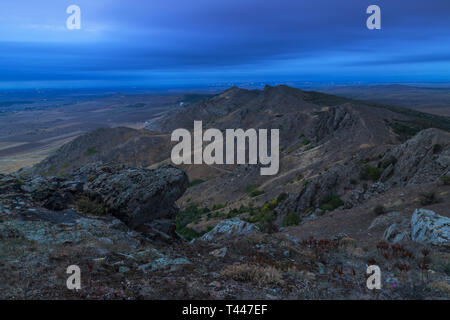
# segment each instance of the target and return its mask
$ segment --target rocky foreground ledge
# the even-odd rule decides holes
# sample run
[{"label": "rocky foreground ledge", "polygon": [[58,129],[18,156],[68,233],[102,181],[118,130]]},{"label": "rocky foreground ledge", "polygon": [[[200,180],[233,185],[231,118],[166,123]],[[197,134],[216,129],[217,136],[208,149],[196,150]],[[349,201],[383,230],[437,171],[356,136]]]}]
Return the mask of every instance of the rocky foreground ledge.
[{"label": "rocky foreground ledge", "polygon": [[111,216],[120,220],[130,228],[141,232],[150,239],[169,240],[174,238],[175,234],[174,218],[178,211],[175,201],[184,193],[188,186],[188,178],[184,172],[171,166],[167,166],[152,170],[141,168],[122,166],[107,166],[99,164],[93,164],[81,168],[68,175],[59,177],[26,176],[18,174],[9,175],[0,177],[0,192],[1,196],[0,213],[5,213],[4,220],[39,220],[57,223],[73,222],[76,218],[84,216]]},{"label": "rocky foreground ledge", "polygon": [[[222,221],[202,237],[193,242],[179,241],[174,231],[174,218],[178,211],[175,202],[187,188],[188,180],[183,172],[170,166],[153,170],[122,166],[89,165],[63,177],[47,177],[16,175],[0,176],[0,298],[5,299],[346,299],[448,299],[450,294],[448,237],[450,226],[448,219],[430,211],[418,209],[408,220],[388,226],[393,220],[387,215],[376,218],[368,231],[372,233],[377,228],[392,230],[375,244],[364,244],[345,234],[330,235],[327,239],[308,238],[301,240],[284,232],[269,234],[262,232],[254,225],[237,218]],[[378,292],[369,291],[366,286],[366,269],[368,264],[379,264],[382,270],[383,290]],[[81,268],[81,290],[70,290],[66,288],[67,268],[72,264]]]}]

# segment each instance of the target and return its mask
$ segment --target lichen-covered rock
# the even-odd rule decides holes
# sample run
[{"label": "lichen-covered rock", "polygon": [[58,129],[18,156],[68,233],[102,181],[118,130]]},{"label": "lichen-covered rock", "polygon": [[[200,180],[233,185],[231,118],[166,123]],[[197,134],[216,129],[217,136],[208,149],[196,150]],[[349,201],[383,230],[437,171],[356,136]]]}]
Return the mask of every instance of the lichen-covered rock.
[{"label": "lichen-covered rock", "polygon": [[369,199],[380,194],[384,193],[387,189],[386,185],[381,182],[375,182],[366,189],[362,190],[357,189],[352,191],[344,200],[344,208],[349,209],[360,204]]},{"label": "lichen-covered rock", "polygon": [[400,241],[409,239],[410,235],[409,223],[406,219],[403,221],[398,223],[394,223],[389,226],[385,231],[383,235],[383,239],[394,243],[400,242]]},{"label": "lichen-covered rock", "polygon": [[188,178],[184,172],[176,168],[170,166],[166,166],[158,169],[152,170],[141,168],[133,168],[118,170],[114,168],[110,168],[102,172],[84,186],[84,191],[90,198],[103,204],[111,214],[123,221],[130,227],[135,229],[141,227],[145,224],[158,219],[172,219],[178,211],[175,202],[185,191],[188,186]]},{"label": "lichen-covered rock", "polygon": [[[174,217],[179,212],[175,202],[186,190],[189,182],[186,174],[177,168],[166,166],[152,170],[140,167],[125,165],[108,165],[98,162],[94,162],[69,173],[63,177],[48,177],[14,174],[0,177],[0,192],[3,196],[1,212],[10,214],[10,207],[14,209],[13,216],[18,215],[26,219],[31,216],[36,219],[57,223],[65,223],[80,213],[84,215],[94,215],[105,214],[112,215],[124,222],[127,226],[143,233],[150,239],[171,241],[176,238]],[[77,211],[67,210],[70,208]]]},{"label": "lichen-covered rock", "polygon": [[434,212],[430,210],[420,209],[416,209],[412,217],[411,222],[411,237],[413,241],[424,243],[429,243],[435,245],[450,246],[450,218],[439,215]]},{"label": "lichen-covered rock", "polygon": [[368,231],[372,230],[372,229],[384,226],[384,227],[389,224],[395,222],[399,222],[400,217],[400,213],[398,212],[391,212],[389,213],[377,216],[371,223],[369,227],[368,226]]},{"label": "lichen-covered rock", "polygon": [[54,245],[68,243],[73,244],[86,243],[92,246],[116,245],[129,248],[136,248],[140,243],[139,239],[140,235],[135,232],[125,232],[113,229],[110,223],[94,219],[80,218],[71,223],[59,224],[43,220],[25,221],[13,220],[0,223],[0,239],[23,239],[45,245]]},{"label": "lichen-covered rock", "polygon": [[404,143],[395,147],[389,152],[387,152],[381,160],[382,163],[392,162],[383,172],[382,177],[390,186],[401,186],[431,182],[436,180],[448,171],[450,164],[450,133],[437,129],[431,128],[422,131]]},{"label": "lichen-covered rock", "polygon": [[210,231],[201,237],[200,239],[205,241],[209,241],[216,240],[222,238],[229,238],[239,236],[247,236],[253,234],[260,232],[259,231],[258,227],[253,224],[243,221],[238,218],[231,218],[233,219],[223,220],[218,224]]},{"label": "lichen-covered rock", "polygon": [[281,204],[277,210],[281,213],[294,212],[303,212],[311,207],[315,208],[320,206],[323,200],[331,194],[338,193],[337,187],[341,177],[339,171],[341,167],[337,166],[333,170],[329,170],[320,176],[313,179],[306,184],[299,193],[289,198]]},{"label": "lichen-covered rock", "polygon": [[190,265],[191,263],[188,259],[184,258],[170,258],[162,256],[154,261],[151,262],[140,266],[137,268],[145,273],[152,271],[169,268],[173,271],[179,269],[179,267],[185,266],[186,265]]}]

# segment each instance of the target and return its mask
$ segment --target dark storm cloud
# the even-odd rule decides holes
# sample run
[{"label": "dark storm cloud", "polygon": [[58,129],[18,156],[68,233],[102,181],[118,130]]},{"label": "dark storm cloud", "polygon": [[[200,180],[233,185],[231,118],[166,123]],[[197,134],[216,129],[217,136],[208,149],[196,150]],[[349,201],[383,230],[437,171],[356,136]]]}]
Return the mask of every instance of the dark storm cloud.
[{"label": "dark storm cloud", "polygon": [[[0,21],[0,81],[79,80],[91,80],[114,79],[126,81],[140,81],[154,74],[166,74],[179,72],[197,77],[205,73],[228,71],[227,77],[248,75],[247,79],[252,80],[255,73],[266,74],[280,78],[286,75],[312,78],[302,80],[325,80],[327,71],[341,74],[360,72],[362,78],[370,78],[371,65],[377,73],[380,65],[399,66],[410,64],[414,75],[414,64],[432,63],[427,73],[433,75],[434,71],[449,67],[450,39],[450,1],[444,0],[377,1],[329,0],[301,1],[210,0],[120,1],[115,0],[75,1],[82,8],[82,31],[69,31],[64,29],[67,3],[46,0],[20,7],[20,0],[16,4],[0,4],[0,10],[4,15]],[[378,4],[382,10],[382,31],[370,31],[365,27],[366,9],[369,4]]]}]

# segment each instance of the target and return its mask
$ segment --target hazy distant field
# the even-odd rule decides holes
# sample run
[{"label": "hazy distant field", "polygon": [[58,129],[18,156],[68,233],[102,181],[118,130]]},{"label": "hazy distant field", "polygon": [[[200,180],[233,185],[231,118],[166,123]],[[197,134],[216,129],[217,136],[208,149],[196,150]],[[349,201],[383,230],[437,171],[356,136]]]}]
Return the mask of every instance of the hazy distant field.
[{"label": "hazy distant field", "polygon": [[[134,128],[143,128],[146,121],[150,122],[154,119],[175,108],[180,108],[180,101],[185,102],[185,106],[208,96],[193,94],[128,94],[62,91],[50,92],[31,91],[24,92],[15,91],[11,92],[0,92],[0,173],[8,173],[16,171],[21,168],[39,162],[62,145],[87,132],[100,127],[111,127],[124,126]],[[450,116],[450,88],[420,88],[397,85],[381,85],[355,87],[347,86],[319,89],[321,91],[346,97],[351,98],[407,107],[439,115]]]},{"label": "hazy distant field", "polygon": [[0,94],[0,137],[0,173],[8,173],[39,162],[63,144],[95,128],[125,126],[135,128],[142,128],[146,122],[173,108],[178,106],[185,96],[177,94],[157,95],[152,94],[144,95],[125,95],[115,94],[104,96],[85,96],[81,97],[71,95],[46,98],[25,95],[25,98]]},{"label": "hazy distant field", "polygon": [[376,85],[374,86],[341,86],[323,89],[322,91],[332,94],[352,98],[405,107],[439,115],[450,116],[450,88],[446,87],[441,88],[431,87],[417,87],[402,85]]}]

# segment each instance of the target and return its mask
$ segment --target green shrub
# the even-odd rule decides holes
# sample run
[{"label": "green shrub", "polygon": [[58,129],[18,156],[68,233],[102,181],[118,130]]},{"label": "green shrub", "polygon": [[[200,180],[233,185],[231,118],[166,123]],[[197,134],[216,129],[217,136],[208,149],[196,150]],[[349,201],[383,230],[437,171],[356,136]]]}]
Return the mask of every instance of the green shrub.
[{"label": "green shrub", "polygon": [[108,208],[96,202],[91,200],[87,197],[82,197],[76,202],[77,208],[80,212],[85,213],[87,213],[97,215],[106,215],[108,212]]},{"label": "green shrub", "polygon": [[250,222],[264,222],[271,221],[275,220],[275,215],[274,211],[273,211],[277,204],[273,201],[270,202],[266,202],[262,207],[255,209],[254,213],[255,214],[250,217]]},{"label": "green shrub", "polygon": [[212,210],[214,211],[219,210],[225,207],[227,205],[219,203],[218,204],[214,204]]},{"label": "green shrub", "polygon": [[201,215],[209,213],[210,209],[206,207],[202,208],[198,208],[197,204],[192,204],[177,215],[175,220],[176,226],[176,231],[182,236],[188,240],[192,240],[192,239],[203,235],[203,233],[198,233],[194,230],[186,226],[192,222],[196,222],[200,220]]},{"label": "green shrub", "polygon": [[301,220],[298,214],[294,212],[289,212],[285,217],[282,224],[286,227],[288,226],[297,225],[301,222]]},{"label": "green shrub", "polygon": [[189,241],[190,241],[196,238],[200,237],[206,233],[207,232],[200,232],[200,233],[188,227],[185,227],[183,228],[175,230],[184,238]]},{"label": "green shrub", "polygon": [[91,148],[87,148],[84,154],[86,156],[90,156],[98,153],[99,151],[94,147],[89,147]]},{"label": "green shrub", "polygon": [[445,185],[450,185],[450,175],[444,175],[446,176],[441,176],[440,179],[443,183]]},{"label": "green shrub", "polygon": [[274,220],[268,220],[261,222],[259,225],[260,230],[263,232],[271,234],[276,232],[278,231],[278,227],[275,225]]},{"label": "green shrub", "polygon": [[245,192],[249,194],[253,191],[257,189],[257,185],[252,184],[248,184],[244,190]]},{"label": "green shrub", "polygon": [[358,183],[357,180],[352,178],[351,180],[350,178],[350,184],[355,185]]},{"label": "green shrub", "polygon": [[344,203],[337,195],[333,194],[326,196],[322,201],[319,209],[331,211],[343,205]]},{"label": "green shrub", "polygon": [[309,145],[310,144],[310,140],[306,138],[302,140],[301,144],[305,146],[305,145]]},{"label": "green shrub", "polygon": [[380,177],[382,173],[382,169],[370,166],[371,165],[366,164],[363,168],[360,174],[360,179],[363,180],[368,180],[377,181]]},{"label": "green shrub", "polygon": [[272,221],[275,220],[275,216],[272,210],[268,210],[260,209],[254,215],[249,218],[249,221],[253,223],[262,222]]},{"label": "green shrub", "polygon": [[256,189],[257,190],[253,190],[251,193],[250,191],[250,197],[256,197],[265,193],[264,191]]},{"label": "green shrub", "polygon": [[189,187],[193,187],[202,183],[206,181],[199,179],[195,179],[197,180],[194,180],[190,182]]},{"label": "green shrub", "polygon": [[282,192],[282,194],[281,192],[277,198],[277,202],[278,204],[282,202],[286,199],[288,198],[288,194],[286,192]]},{"label": "green shrub", "polygon": [[277,207],[278,203],[277,199],[273,199],[273,200],[269,202],[264,202],[266,203],[262,206],[262,210],[273,210]]}]

